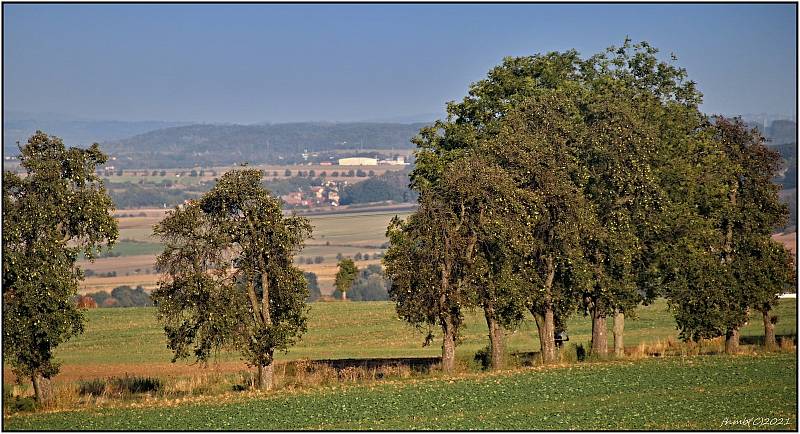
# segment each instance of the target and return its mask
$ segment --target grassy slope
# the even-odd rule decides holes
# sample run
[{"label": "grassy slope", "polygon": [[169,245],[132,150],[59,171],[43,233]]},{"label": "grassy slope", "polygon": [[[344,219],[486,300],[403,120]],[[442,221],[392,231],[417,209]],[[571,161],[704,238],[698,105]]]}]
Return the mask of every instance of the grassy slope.
[{"label": "grassy slope", "polygon": [[[339,387],[306,393],[283,395],[279,391],[268,397],[246,400],[235,398],[225,403],[167,406],[132,409],[105,409],[11,417],[4,421],[4,429],[107,430],[218,430],[374,429],[395,430],[436,429],[501,429],[520,430],[567,429],[667,429],[671,430],[732,429],[738,426],[722,426],[724,419],[759,417],[784,418],[789,424],[771,427],[796,430],[796,357],[784,354],[758,357],[744,356],[737,357],[713,356],[580,365],[546,370],[528,370],[491,376],[471,376],[449,380],[436,379],[402,383]],[[763,430],[770,426],[748,427],[737,428]]]},{"label": "grassy slope", "polygon": [[[440,337],[429,347],[420,346],[425,335],[397,318],[391,302],[338,302],[333,303],[314,303],[310,305],[308,332],[299,343],[286,354],[279,354],[277,359],[320,358],[428,356],[440,355]],[[57,358],[64,362],[65,367],[99,364],[119,364],[121,371],[127,365],[161,364],[170,362],[171,352],[167,349],[163,330],[156,320],[154,308],[90,309],[85,333],[62,345],[57,352]],[[676,336],[674,321],[663,300],[639,309],[639,319],[626,319],[626,346],[633,346],[641,342],[652,342]],[[482,314],[472,313],[467,317],[463,340],[457,348],[457,356],[467,359],[479,349],[487,345],[486,326]],[[538,342],[534,321],[529,317],[517,331],[508,333],[507,346],[510,351],[538,351]],[[796,315],[795,300],[782,300],[775,312],[780,318],[775,331],[779,334],[796,334]],[[571,342],[587,345],[590,337],[590,320],[580,315],[573,315],[568,326]],[[743,337],[763,335],[761,318],[754,316],[742,332]],[[238,360],[236,354],[221,354],[221,360]]]}]

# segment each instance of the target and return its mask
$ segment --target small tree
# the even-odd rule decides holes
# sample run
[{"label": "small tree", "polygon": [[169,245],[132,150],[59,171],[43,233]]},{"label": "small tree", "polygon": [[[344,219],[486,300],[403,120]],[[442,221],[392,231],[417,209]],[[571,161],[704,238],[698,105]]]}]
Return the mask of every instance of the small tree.
[{"label": "small tree", "polygon": [[272,388],[274,351],[286,351],[306,330],[306,299],[308,295],[307,283],[301,270],[292,265],[292,258],[310,235],[311,227],[307,219],[295,216],[283,217],[278,198],[271,197],[261,184],[261,173],[255,169],[226,172],[216,185],[198,201],[181,206],[171,212],[154,229],[165,245],[165,251],[157,258],[157,269],[166,275],[152,295],[159,311],[159,317],[164,323],[169,346],[175,353],[173,360],[193,356],[204,363],[220,348],[239,349],[247,362],[258,369],[257,386],[261,389]]},{"label": "small tree", "polygon": [[339,261],[338,266],[338,271],[336,275],[334,285],[338,291],[342,292],[342,301],[347,299],[346,293],[351,287],[358,275],[358,269],[352,259],[346,258]]},{"label": "small tree", "polygon": [[87,258],[93,259],[101,246],[112,246],[118,235],[117,224],[112,215],[113,205],[100,178],[95,173],[97,166],[106,162],[107,158],[95,143],[87,149],[66,148],[60,139],[37,131],[21,149],[21,165],[26,171],[25,178],[6,171],[3,178],[3,353],[17,377],[31,379],[37,400],[41,402],[46,398],[43,381],[57,374],[60,366],[53,359],[53,353],[57,346],[82,331],[85,319],[73,302],[82,273],[75,264],[78,253],[82,250]]},{"label": "small tree", "polygon": [[772,316],[771,311],[777,302],[779,295],[791,289],[795,278],[795,270],[793,256],[783,245],[770,238],[771,237],[751,237],[737,244],[738,259],[735,263],[734,272],[737,281],[746,286],[745,292],[749,294],[753,301],[751,307],[762,315],[764,330],[764,346],[771,350],[777,347],[775,332],[775,324],[778,320],[777,316]]}]

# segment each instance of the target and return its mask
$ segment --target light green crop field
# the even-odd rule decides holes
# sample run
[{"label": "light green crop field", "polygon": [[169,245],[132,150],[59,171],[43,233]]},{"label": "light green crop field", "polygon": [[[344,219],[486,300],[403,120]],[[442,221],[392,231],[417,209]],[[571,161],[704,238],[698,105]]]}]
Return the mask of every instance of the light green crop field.
[{"label": "light green crop field", "polygon": [[[72,381],[81,378],[121,375],[126,372],[156,374],[169,368],[174,375],[195,373],[204,368],[184,362],[170,365],[172,353],[167,349],[163,329],[157,321],[155,308],[106,308],[88,310],[86,332],[57,348],[56,358],[63,363],[62,372],[54,381]],[[277,354],[277,360],[345,358],[434,356],[441,355],[440,332],[434,328],[436,339],[429,347],[422,347],[425,333],[398,319],[391,302],[319,302],[310,304],[308,330],[301,340],[285,354]],[[626,318],[625,343],[628,347],[676,338],[675,322],[664,301],[660,300],[652,305],[639,308],[637,319]],[[463,337],[456,350],[458,359],[471,360],[476,352],[488,344],[487,329],[483,316],[478,311],[467,314]],[[531,318],[527,318],[516,331],[507,332],[506,343],[509,352],[538,351],[539,347],[535,324]],[[774,312],[779,318],[776,328],[777,335],[796,335],[796,308],[794,300],[782,300]],[[568,322],[569,343],[583,344],[587,349],[590,337],[591,325],[589,318],[575,314]],[[753,316],[742,332],[742,342],[754,336],[764,336],[760,317]],[[223,365],[238,361],[240,357],[235,353],[220,353],[217,362]],[[609,343],[613,339],[609,330]]]},{"label": "light green crop field", "polygon": [[718,430],[796,430],[796,355],[781,354],[761,356],[697,356],[608,363],[587,363],[543,370],[529,369],[495,375],[480,375],[351,386],[337,386],[300,393],[274,393],[248,399],[243,396],[212,403],[151,406],[143,408],[110,408],[14,416],[4,420],[5,430],[412,430],[428,429],[443,430]]}]

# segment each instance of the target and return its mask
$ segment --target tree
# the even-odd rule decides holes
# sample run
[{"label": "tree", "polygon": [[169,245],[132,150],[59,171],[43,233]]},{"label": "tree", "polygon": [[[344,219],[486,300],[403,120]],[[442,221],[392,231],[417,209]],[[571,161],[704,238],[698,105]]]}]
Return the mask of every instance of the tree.
[{"label": "tree", "polygon": [[346,293],[351,287],[358,274],[358,269],[352,259],[348,258],[344,258],[338,262],[338,270],[335,279],[334,287],[341,292],[343,301],[347,299]]},{"label": "tree", "polygon": [[271,197],[261,184],[261,173],[255,169],[226,172],[216,185],[198,201],[194,201],[173,210],[154,229],[165,245],[165,251],[157,258],[157,269],[166,275],[151,296],[158,307],[159,317],[164,323],[169,346],[175,353],[173,360],[194,356],[198,361],[207,362],[213,353],[221,348],[238,349],[249,364],[257,367],[259,389],[272,388],[274,352],[287,350],[306,330],[306,299],[308,295],[307,283],[302,272],[292,264],[293,257],[310,235],[311,227],[307,219],[296,216],[283,217],[278,199]]},{"label": "tree", "polygon": [[[759,310],[765,319],[765,331],[768,341],[771,327],[769,312],[777,296],[793,278],[792,271],[787,270],[791,257],[770,239],[771,231],[785,223],[788,212],[786,205],[780,202],[777,195],[778,187],[771,182],[779,162],[779,155],[764,146],[764,140],[756,131],[748,129],[740,119],[729,120],[718,116],[705,125],[695,138],[696,151],[686,158],[689,164],[682,164],[698,181],[676,213],[674,233],[682,234],[673,245],[664,267],[670,282],[668,296],[683,338],[697,340],[725,335],[727,353],[737,353],[739,343],[739,329],[747,319],[749,307]],[[703,168],[704,173],[691,172],[692,164]]]},{"label": "tree", "polygon": [[750,295],[753,301],[751,307],[762,315],[764,330],[764,346],[771,350],[777,347],[775,332],[775,324],[778,320],[777,316],[772,316],[770,312],[777,302],[779,295],[791,289],[796,277],[793,255],[782,245],[769,237],[761,236],[759,237],[750,237],[738,243],[736,248],[738,259],[735,263],[734,274],[736,280],[745,286],[744,291]]},{"label": "tree", "polygon": [[589,288],[588,264],[584,259],[582,244],[597,229],[592,206],[583,193],[582,176],[586,166],[580,159],[574,144],[583,142],[584,128],[574,96],[565,91],[543,91],[540,95],[521,102],[519,107],[508,112],[495,139],[488,142],[482,149],[498,164],[513,175],[515,193],[506,200],[520,205],[504,213],[507,238],[508,259],[514,274],[522,277],[524,304],[534,317],[538,330],[542,360],[546,364],[556,360],[555,333],[565,329],[565,320],[576,307],[575,298]]},{"label": "tree", "polygon": [[464,222],[467,216],[464,208],[457,212],[433,195],[426,192],[420,195],[418,209],[404,221],[394,217],[387,230],[390,246],[383,260],[386,274],[393,282],[389,291],[390,299],[395,302],[399,317],[420,328],[427,330],[426,345],[433,339],[432,327],[439,326],[442,331],[442,369],[446,372],[452,372],[455,366],[455,348],[463,321],[463,309],[470,306],[470,295],[466,283],[469,276],[469,262],[463,254],[469,250],[470,237],[464,235]]},{"label": "tree", "polygon": [[73,302],[82,273],[76,265],[77,254],[81,251],[92,261],[102,246],[110,248],[118,237],[117,225],[112,215],[113,205],[101,180],[95,173],[97,167],[108,160],[95,143],[87,149],[72,147],[67,149],[59,138],[37,131],[21,149],[21,165],[27,174],[24,178],[8,171],[3,175],[3,353],[18,378],[31,378],[37,401],[46,400],[45,381],[58,373],[60,365],[52,359],[57,346],[82,331],[85,319]]},{"label": "tree", "polygon": [[318,300],[322,295],[318,283],[317,275],[312,272],[305,272],[303,273],[308,285],[308,291],[309,295],[306,301],[311,302]]}]

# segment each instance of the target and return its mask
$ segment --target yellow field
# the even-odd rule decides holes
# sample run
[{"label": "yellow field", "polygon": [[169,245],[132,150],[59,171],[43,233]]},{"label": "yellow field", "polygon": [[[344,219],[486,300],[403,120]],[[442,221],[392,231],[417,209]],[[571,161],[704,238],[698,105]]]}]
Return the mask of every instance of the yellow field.
[{"label": "yellow field", "polygon": [[[308,241],[305,247],[296,257],[301,258],[313,258],[321,255],[324,259],[320,264],[298,264],[301,269],[316,273],[322,294],[332,294],[336,270],[336,254],[353,257],[357,253],[373,255],[382,251],[380,246],[388,241],[385,236],[386,227],[393,216],[406,217],[411,211],[385,206],[372,208],[350,209],[343,208],[342,212],[323,215],[309,215],[313,228],[313,238]],[[92,263],[85,261],[79,262],[82,268],[92,270],[96,273],[117,272],[117,277],[88,277],[81,283],[80,292],[84,294],[100,291],[109,291],[117,286],[124,285],[134,286],[141,285],[147,290],[152,290],[160,277],[153,272],[156,254],[130,255],[97,259]],[[137,209],[135,210],[117,210],[115,214],[119,216],[136,215],[132,217],[118,217],[120,232],[120,240],[132,240],[142,242],[159,242],[152,235],[152,227],[165,216],[166,210],[160,209]],[[358,267],[365,267],[370,264],[378,264],[379,260],[357,261]],[[144,212],[146,216],[137,216]]]}]

